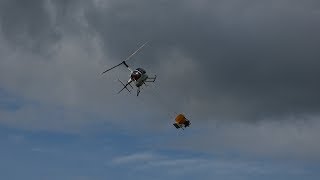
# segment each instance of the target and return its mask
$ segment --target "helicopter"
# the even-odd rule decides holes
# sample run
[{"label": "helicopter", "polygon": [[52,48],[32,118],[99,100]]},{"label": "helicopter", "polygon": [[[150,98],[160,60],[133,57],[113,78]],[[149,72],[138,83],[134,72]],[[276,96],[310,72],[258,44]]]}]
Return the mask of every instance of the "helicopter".
[{"label": "helicopter", "polygon": [[127,61],[145,46],[148,42],[146,42],[141,46],[134,52],[124,60],[120,63],[102,72],[102,74],[103,74],[119,66],[124,65],[130,72],[129,78],[126,84],[122,82],[122,81],[118,79],[118,80],[123,86],[123,87],[118,93],[118,94],[124,90],[125,88],[128,92],[132,93],[131,92],[127,87],[129,85],[133,90],[133,86],[130,84],[133,83],[134,83],[137,88],[137,95],[138,97],[141,90],[141,86],[143,85],[147,86],[146,83],[147,82],[155,82],[157,76],[155,74],[154,77],[149,77],[145,70],[144,69],[139,67],[134,70],[131,69],[127,63]]}]

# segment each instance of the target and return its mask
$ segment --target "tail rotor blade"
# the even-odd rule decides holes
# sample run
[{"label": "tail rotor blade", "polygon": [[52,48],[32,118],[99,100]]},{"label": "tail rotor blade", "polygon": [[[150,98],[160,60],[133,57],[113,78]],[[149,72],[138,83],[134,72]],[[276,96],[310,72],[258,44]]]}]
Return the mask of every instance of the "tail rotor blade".
[{"label": "tail rotor blade", "polygon": [[118,93],[118,94],[124,90],[125,88],[128,92],[132,93],[131,92],[127,87],[128,85],[132,86],[129,84],[133,81],[130,81],[126,84],[125,84],[121,81],[118,79],[119,82],[124,86]]}]

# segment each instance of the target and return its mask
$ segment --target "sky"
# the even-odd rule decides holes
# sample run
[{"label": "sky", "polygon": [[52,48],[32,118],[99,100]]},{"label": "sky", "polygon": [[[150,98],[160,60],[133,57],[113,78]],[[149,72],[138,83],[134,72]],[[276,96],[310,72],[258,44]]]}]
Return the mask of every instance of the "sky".
[{"label": "sky", "polygon": [[[296,0],[162,0],[153,2],[146,0],[94,0],[90,1],[80,0],[35,0],[31,2],[20,0],[1,0],[0,6],[0,178],[9,180],[24,179],[65,180],[140,179],[223,179],[227,180],[242,179],[305,179],[312,180],[320,178],[320,146],[318,142],[320,135],[320,87],[318,80],[320,76],[319,48],[320,42],[320,2],[313,0],[300,1]],[[130,72],[123,66],[105,75],[100,75],[105,69],[119,63],[146,41],[150,42],[127,63],[134,68],[143,67],[150,76],[157,75],[156,83],[144,87],[138,97],[125,91],[120,94],[115,94],[122,88],[117,79],[127,80]],[[176,113],[184,113],[191,121],[191,127],[184,130],[177,130],[172,125]]]}]

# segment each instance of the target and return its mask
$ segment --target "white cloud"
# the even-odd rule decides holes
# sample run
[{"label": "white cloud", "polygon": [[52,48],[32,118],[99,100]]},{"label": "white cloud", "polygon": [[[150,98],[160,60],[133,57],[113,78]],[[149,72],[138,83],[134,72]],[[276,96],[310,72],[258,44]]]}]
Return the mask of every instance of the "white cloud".
[{"label": "white cloud", "polygon": [[112,163],[115,164],[120,164],[135,163],[139,163],[149,161],[153,161],[161,157],[153,153],[149,152],[142,152],[140,153],[139,153],[127,155],[122,156],[112,159]]},{"label": "white cloud", "polygon": [[[259,113],[263,109],[257,108],[255,103],[248,101],[236,100],[239,95],[241,99],[252,98],[256,100],[248,91],[249,97],[242,97],[243,94],[221,93],[209,92],[218,88],[219,82],[214,83],[208,77],[217,78],[220,74],[207,76],[200,71],[211,72],[216,62],[219,69],[220,60],[208,65],[208,70],[201,65],[221,56],[205,57],[202,63],[198,63],[205,51],[212,51],[221,41],[216,34],[209,33],[201,39],[196,36],[205,35],[203,31],[190,31],[189,27],[208,27],[208,32],[217,25],[221,32],[224,28],[218,23],[213,23],[214,27],[206,26],[208,22],[215,19],[205,19],[194,25],[192,20],[187,27],[171,27],[180,33],[188,33],[179,37],[174,34],[174,41],[180,41],[190,36],[190,41],[177,42],[178,50],[162,52],[171,48],[157,49],[159,54],[153,56],[158,62],[159,80],[158,84],[162,93],[159,101],[152,98],[148,99],[151,95],[147,93],[138,98],[124,93],[119,96],[113,96],[121,86],[114,81],[120,76],[127,78],[127,73],[125,69],[121,69],[101,78],[100,74],[105,65],[112,66],[114,61],[108,55],[109,48],[114,47],[109,52],[116,54],[123,51],[114,49],[126,43],[134,44],[132,39],[126,39],[127,35],[123,36],[127,31],[117,32],[128,26],[109,19],[106,23],[103,18],[110,18],[109,14],[88,12],[90,7],[83,4],[73,4],[62,13],[54,1],[45,1],[45,10],[49,17],[45,24],[48,28],[39,27],[39,31],[48,31],[53,30],[59,36],[54,41],[48,40],[46,35],[51,33],[45,32],[42,38],[36,40],[34,35],[29,37],[27,32],[21,32],[26,41],[46,47],[39,52],[30,50],[29,43],[21,44],[9,41],[5,36],[5,32],[0,32],[0,87],[11,93],[24,98],[28,101],[39,103],[41,108],[28,104],[16,111],[0,110],[0,123],[14,127],[36,130],[50,130],[68,132],[77,132],[94,124],[114,123],[131,128],[133,126],[141,128],[150,127],[172,127],[170,114],[174,111],[184,111],[193,115],[191,128],[199,131],[186,140],[179,138],[173,140],[180,147],[212,152],[228,150],[233,150],[248,153],[280,156],[318,158],[320,149],[318,143],[320,126],[316,119],[309,121],[305,124],[297,124],[290,121],[275,123],[269,120],[260,124],[249,124],[239,123],[232,125],[226,124],[214,129],[215,124],[196,121],[200,119],[210,121],[209,116],[224,116],[232,118],[237,115]],[[263,18],[256,18],[255,11],[276,10],[271,6],[284,7],[288,5],[288,1],[277,1],[244,4],[237,2],[235,6],[229,2],[221,2],[216,4],[214,13],[222,15],[218,19],[223,23],[232,23],[236,22],[241,26],[254,25],[245,28],[252,30],[259,30],[261,22],[266,26],[274,23],[263,23]],[[116,1],[108,2],[94,1],[94,5],[102,12],[109,8],[109,3],[113,3],[117,6]],[[188,8],[195,6],[199,9],[209,7],[210,1],[193,2],[188,1]],[[185,55],[181,49],[188,50],[187,46],[195,40],[210,40],[201,46],[197,43]],[[145,17],[144,13],[149,12],[124,11],[129,17]],[[229,66],[236,62],[232,59],[227,59],[226,69],[222,75],[226,72],[232,71]],[[235,43],[227,38],[232,32],[225,34],[221,33],[227,44]],[[317,107],[316,102],[303,102],[312,109]],[[83,115],[87,113],[96,113],[101,119]],[[124,38],[119,42],[108,36],[112,36]],[[258,99],[258,103],[263,105],[267,98]],[[54,107],[62,108],[62,112],[53,112]],[[218,44],[212,43],[211,35],[218,40]],[[262,12],[257,14],[267,17],[271,14]],[[225,56],[231,54],[226,48],[226,55],[222,52],[217,53]],[[230,89],[237,92],[237,86],[232,85]],[[203,16],[194,16],[196,23]],[[295,6],[304,4],[295,0]],[[235,32],[242,29],[236,26],[235,26]],[[275,14],[268,20],[273,22]],[[177,21],[170,21],[170,25],[174,25]],[[276,37],[283,35],[281,30]],[[121,9],[128,6],[121,4]],[[257,97],[265,97],[268,93]],[[157,17],[154,13],[150,18]],[[164,20],[171,17],[163,16]],[[178,12],[174,10],[167,14]],[[29,11],[21,13],[28,15]],[[33,22],[37,20],[26,18]],[[150,158],[145,153],[144,158]],[[287,99],[285,94],[280,96]],[[206,55],[215,55],[214,52]],[[164,108],[159,108],[161,103]],[[185,9],[179,12],[185,13]],[[307,27],[313,27],[311,23]],[[208,48],[208,44],[214,46]],[[167,41],[163,46],[167,46]],[[104,24],[110,23],[110,26]]]},{"label": "white cloud", "polygon": [[[211,121],[207,124],[207,128],[203,128],[204,124],[191,127],[199,133],[190,133],[187,138],[179,139],[173,139],[171,146],[180,149],[186,149],[217,154],[228,152],[242,153],[244,155],[254,157],[256,156],[269,158],[292,159],[299,160],[307,159],[316,161],[320,159],[320,147],[319,143],[315,143],[320,136],[320,128],[319,117],[309,117],[306,121],[301,120],[301,117],[287,117],[286,120],[277,121],[273,120],[259,122],[255,123],[225,122],[218,122],[214,125]],[[194,120],[193,125],[196,123]]]},{"label": "white cloud", "polygon": [[[46,7],[49,11],[52,26],[55,27],[61,36],[59,40],[49,45],[45,52],[39,53],[27,50],[17,45],[13,46],[4,38],[4,34],[0,32],[0,51],[1,55],[0,68],[0,87],[14,96],[23,97],[28,103],[16,111],[6,110],[0,110],[1,117],[0,123],[15,127],[36,130],[49,130],[69,132],[77,132],[89,124],[94,124],[98,122],[107,122],[125,125],[127,121],[131,121],[131,113],[134,113],[139,107],[133,108],[126,101],[135,100],[132,96],[126,96],[126,94],[116,95],[116,91],[121,87],[116,80],[121,73],[112,73],[107,76],[100,75],[106,64],[111,64],[103,49],[103,45],[99,36],[86,25],[83,7],[74,7],[77,10],[69,12],[68,17],[73,24],[78,27],[78,31],[69,28],[70,24],[65,24],[61,21],[57,22],[56,8],[47,0]],[[83,116],[88,113],[94,114],[100,119]],[[55,108],[62,109],[63,112],[55,113]],[[34,107],[33,103],[42,104]],[[125,115],[123,109],[127,109]],[[76,21],[71,21],[71,19],[76,19]]]},{"label": "white cloud", "polygon": [[307,172],[298,168],[300,167],[291,166],[287,164],[276,164],[268,162],[257,161],[240,159],[232,159],[234,160],[219,158],[213,158],[212,156],[202,157],[177,157],[155,153],[145,153],[143,152],[134,154],[122,156],[115,158],[112,160],[114,166],[122,166],[128,165],[132,171],[136,172],[154,171],[155,169],[159,172],[166,172],[167,174],[178,175],[194,175],[198,173],[205,174],[209,177],[213,177],[217,175],[227,176],[230,175],[268,175],[277,173],[288,174],[303,174]]},{"label": "white cloud", "polygon": [[10,134],[8,135],[8,139],[11,143],[12,142],[16,144],[20,144],[25,142],[26,140],[24,135],[16,134]]},{"label": "white cloud", "polygon": [[31,148],[32,153],[33,152],[42,153],[57,153],[58,151],[58,150],[54,148],[42,147],[35,147]]}]

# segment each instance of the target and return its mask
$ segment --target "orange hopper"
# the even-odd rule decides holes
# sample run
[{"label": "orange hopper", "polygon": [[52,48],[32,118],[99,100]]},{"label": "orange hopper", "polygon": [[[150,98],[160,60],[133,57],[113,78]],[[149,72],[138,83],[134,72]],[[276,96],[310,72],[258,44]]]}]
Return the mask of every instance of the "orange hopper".
[{"label": "orange hopper", "polygon": [[188,127],[190,125],[190,121],[182,114],[178,114],[175,119],[175,123],[173,124],[177,129],[182,128],[183,130],[183,127]]}]

